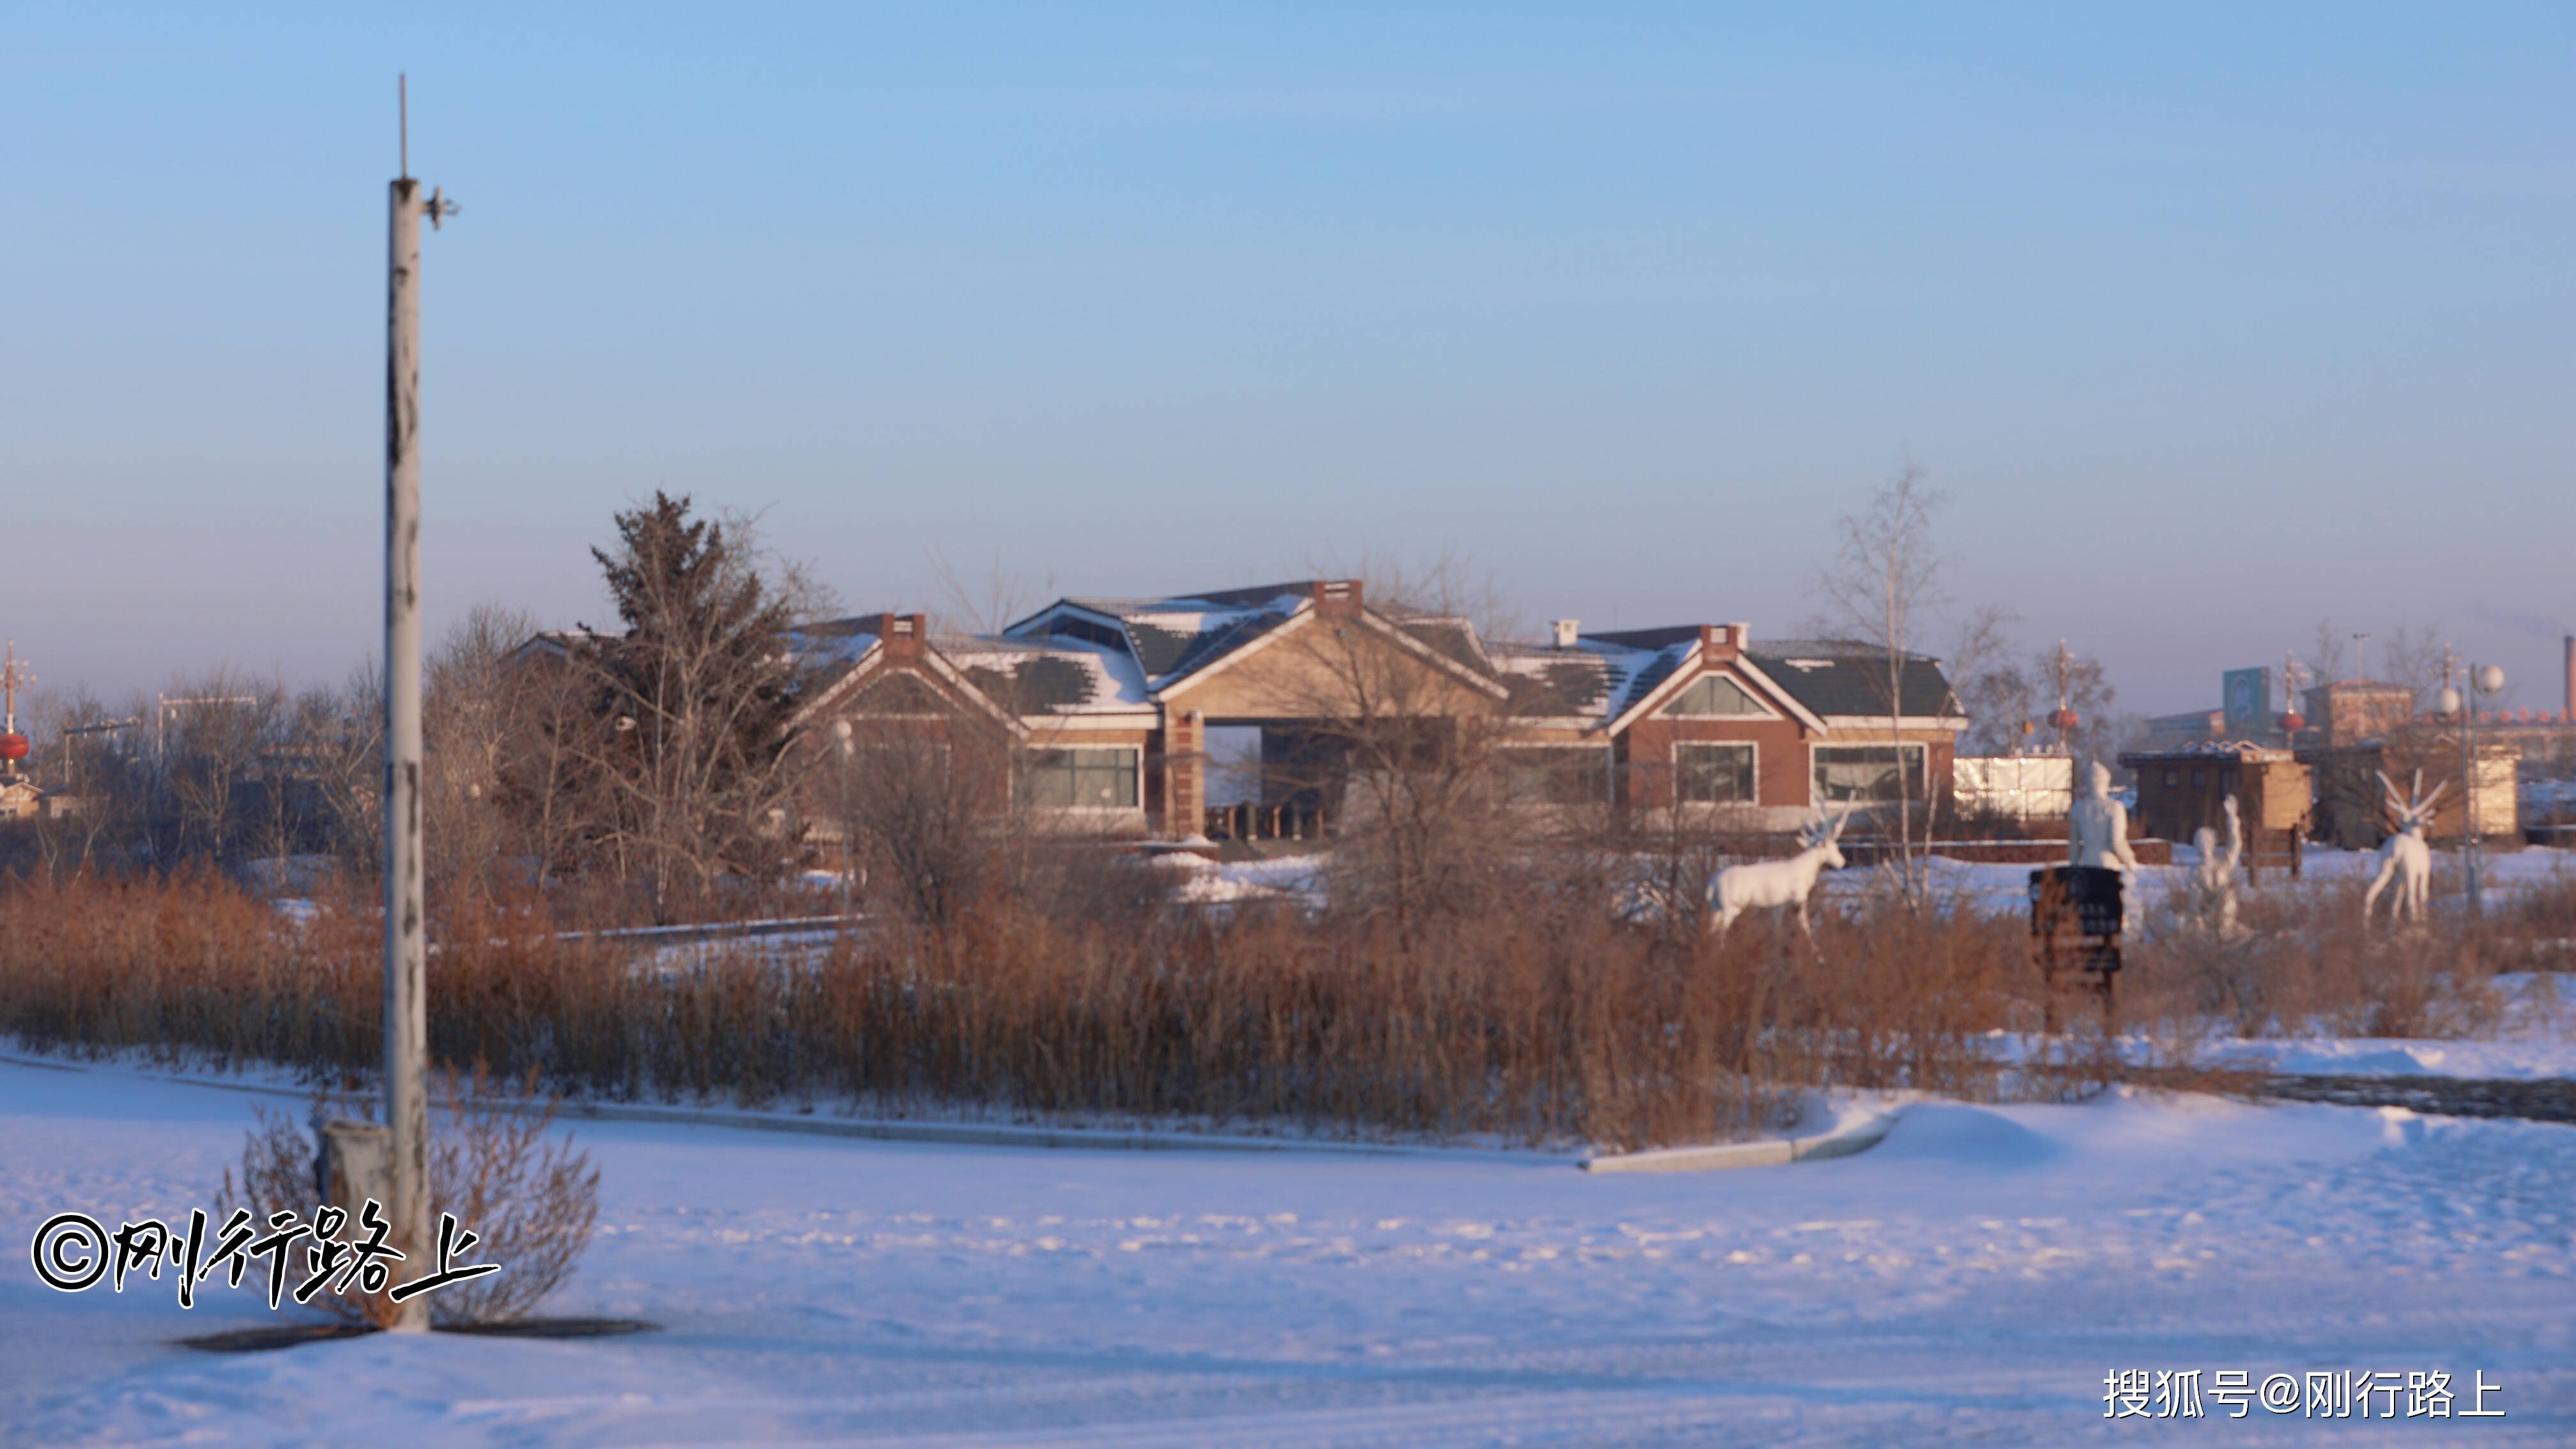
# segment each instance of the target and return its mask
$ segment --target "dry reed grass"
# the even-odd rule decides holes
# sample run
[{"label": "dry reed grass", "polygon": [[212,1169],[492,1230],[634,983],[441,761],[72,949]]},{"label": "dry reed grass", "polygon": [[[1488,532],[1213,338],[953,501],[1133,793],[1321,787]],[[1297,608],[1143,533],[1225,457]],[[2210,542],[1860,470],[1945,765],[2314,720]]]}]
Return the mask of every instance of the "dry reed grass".
[{"label": "dry reed grass", "polygon": [[[862,1101],[872,1110],[1171,1117],[1335,1135],[1422,1134],[1635,1147],[1718,1139],[1780,1121],[1802,1087],[1913,1088],[1973,1098],[2081,1091],[2121,1070],[2081,1010],[2039,1073],[2000,1059],[1995,1033],[2033,1033],[2041,1016],[2020,922],[1954,907],[1915,914],[1890,901],[1820,916],[1813,948],[1780,923],[1748,919],[1724,939],[1617,923],[1607,890],[1573,876],[1481,898],[1474,909],[1404,924],[1266,904],[1217,913],[1173,911],[1151,888],[992,894],[943,927],[884,922],[803,955],[748,941],[658,969],[629,946],[557,936],[525,902],[450,911],[437,922],[429,988],[432,1057],[588,1097]],[[323,1082],[361,1078],[378,1059],[379,974],[366,904],[336,902],[299,927],[212,877],[16,882],[0,898],[0,1029],[55,1050],[118,1050],[290,1064]],[[2489,978],[2538,928],[2500,911],[2476,931],[2362,932],[2349,887],[2249,893],[2250,940],[2230,944],[2169,932],[2132,950],[2122,1020],[2187,1042],[2212,1016],[2237,1032],[2466,1033],[2494,1024]]]}]

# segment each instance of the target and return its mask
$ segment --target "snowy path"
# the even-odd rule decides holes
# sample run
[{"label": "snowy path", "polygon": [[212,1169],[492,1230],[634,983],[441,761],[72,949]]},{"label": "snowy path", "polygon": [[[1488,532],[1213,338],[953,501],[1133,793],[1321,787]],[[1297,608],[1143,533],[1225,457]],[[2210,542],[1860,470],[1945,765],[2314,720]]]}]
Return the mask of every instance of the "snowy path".
[{"label": "snowy path", "polygon": [[[265,1319],[245,1296],[219,1290],[184,1316],[164,1290],[58,1296],[34,1282],[23,1244],[51,1212],[178,1216],[206,1204],[249,1119],[249,1099],[226,1091],[0,1064],[0,1222],[14,1266],[0,1273],[0,1444],[1245,1444],[2050,1442],[2221,1437],[2222,1442],[2563,1443],[2576,1436],[2576,1128],[2531,1123],[2422,1119],[2358,1109],[2135,1098],[2069,1107],[1918,1107],[1879,1150],[1839,1162],[1720,1174],[1624,1177],[1489,1162],[1073,1152],[908,1146],[638,1123],[583,1128],[604,1170],[603,1234],[553,1311],[651,1317],[665,1334],[575,1342],[376,1337],[261,1355],[195,1355],[163,1341]],[[2102,1374],[2111,1369],[2440,1370],[2502,1383],[2505,1420],[2317,1423],[2263,1414],[2243,1424],[2103,1423]]]}]

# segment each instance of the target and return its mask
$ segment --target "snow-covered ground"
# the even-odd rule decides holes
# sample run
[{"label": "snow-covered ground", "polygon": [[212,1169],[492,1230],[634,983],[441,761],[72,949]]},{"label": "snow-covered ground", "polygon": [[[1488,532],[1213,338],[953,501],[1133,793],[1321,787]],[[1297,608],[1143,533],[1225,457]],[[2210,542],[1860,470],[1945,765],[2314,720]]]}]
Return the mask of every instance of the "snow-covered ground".
[{"label": "snow-covered ground", "polygon": [[[1220,864],[1176,854],[1157,863],[1190,876],[1179,893],[1184,901],[1202,904],[1281,896],[1309,901],[1320,900],[1322,855],[1304,855]],[[1985,910],[2010,914],[2027,910],[2030,865],[1965,862],[1936,855],[1927,863],[1932,884],[1939,897],[1965,899]],[[2532,847],[2513,851],[2488,851],[2483,857],[2486,884],[2498,902],[2507,902],[2520,890],[2576,880],[2576,850]],[[2311,845],[2301,862],[2306,881],[2364,880],[2377,866],[2376,852],[2339,850]],[[2150,911],[2182,885],[2197,857],[2190,845],[2176,845],[2173,866],[2144,866],[2139,873],[2142,902]],[[1819,885],[1825,899],[1855,898],[1873,889],[1877,872],[1864,867],[1824,873]],[[2457,851],[2434,852],[2436,875],[2454,876],[2461,867]],[[2250,894],[2283,879],[2279,871],[2269,871],[2260,884],[2243,887]]]},{"label": "snow-covered ground", "polygon": [[2255,1068],[2284,1074],[2507,1079],[2576,1078],[2576,975],[2515,973],[2497,976],[2492,984],[2502,1004],[2501,1020],[2494,1036],[2479,1038],[2346,1038],[2307,1036],[2250,1039],[2222,1037],[2203,1044],[2195,1057],[2204,1064]]},{"label": "snow-covered ground", "polygon": [[[902,1145],[673,1125],[592,1123],[581,1130],[604,1172],[600,1238],[551,1312],[649,1317],[667,1332],[586,1342],[374,1337],[256,1355],[200,1355],[167,1340],[266,1320],[248,1294],[217,1288],[183,1314],[165,1284],[60,1296],[34,1281],[22,1246],[0,1278],[0,1444],[1016,1444],[1169,1445],[2077,1442],[2219,1436],[2224,1442],[2565,1443],[2576,1436],[2576,1129],[2540,1124],[2122,1094],[2070,1107],[1917,1104],[1880,1148],[1839,1161],[1709,1174],[1602,1177],[1543,1160],[1059,1151]],[[0,1229],[18,1246],[54,1211],[171,1218],[205,1205],[239,1148],[253,1098],[124,1072],[0,1065]],[[2444,1371],[2462,1389],[2482,1370],[2506,1419],[2312,1421],[2255,1410],[2244,1424],[2104,1420],[2104,1374],[2200,1369],[2205,1409],[2213,1373]]]},{"label": "snow-covered ground", "polygon": [[[1938,897],[1964,899],[1983,910],[2010,914],[2027,910],[2030,865],[1965,862],[1935,855],[1928,863],[1930,881]],[[2576,850],[2530,846],[2515,851],[2488,851],[2482,856],[2484,881],[2494,903],[2507,903],[2522,890],[2576,880]],[[2340,850],[2310,845],[2302,856],[2303,881],[2311,883],[2367,879],[2377,867],[2377,852]],[[2142,905],[2151,912],[2171,893],[2180,890],[2198,856],[2189,845],[2176,845],[2172,866],[2143,866],[2138,873]],[[1860,895],[1872,887],[1874,872],[1862,868],[1828,873],[1819,884],[1827,897]],[[2436,850],[2433,854],[2437,883],[2455,879],[2462,865],[2457,851]],[[2248,901],[2285,879],[2279,870],[2270,870],[2254,885],[2239,884]],[[2457,909],[2456,884],[2436,889],[2435,909]]]}]

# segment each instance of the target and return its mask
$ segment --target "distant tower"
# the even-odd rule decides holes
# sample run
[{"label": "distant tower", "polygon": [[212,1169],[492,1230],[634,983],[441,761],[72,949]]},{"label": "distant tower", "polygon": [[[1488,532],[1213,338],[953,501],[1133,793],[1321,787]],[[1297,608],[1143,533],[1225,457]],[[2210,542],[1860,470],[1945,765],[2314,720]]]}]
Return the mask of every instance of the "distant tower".
[{"label": "distant tower", "polygon": [[2047,721],[2057,732],[2057,750],[2060,755],[2069,754],[2069,736],[2080,727],[2080,716],[2070,706],[2070,689],[2073,660],[2065,641],[2061,637],[2055,659],[2058,705]]},{"label": "distant tower", "polygon": [[5,660],[0,660],[0,775],[17,776],[20,764],[30,752],[31,746],[26,736],[19,732],[15,723],[15,697],[20,685],[32,682],[34,675],[14,654],[14,639],[7,642]]}]

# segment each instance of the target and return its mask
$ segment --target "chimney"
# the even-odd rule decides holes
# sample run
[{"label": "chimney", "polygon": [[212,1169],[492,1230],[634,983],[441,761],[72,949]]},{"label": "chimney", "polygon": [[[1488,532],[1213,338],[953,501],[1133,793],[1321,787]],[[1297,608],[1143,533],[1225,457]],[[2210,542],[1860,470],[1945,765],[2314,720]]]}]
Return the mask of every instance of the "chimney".
[{"label": "chimney", "polygon": [[1312,585],[1317,614],[1321,616],[1356,616],[1363,608],[1363,586],[1360,580],[1318,580]]},{"label": "chimney", "polygon": [[1580,636],[1579,619],[1559,619],[1552,622],[1554,648],[1561,650],[1575,648]]},{"label": "chimney", "polygon": [[917,659],[921,657],[926,636],[926,617],[919,614],[900,615],[888,613],[878,616],[878,636],[890,659]]},{"label": "chimney", "polygon": [[1710,663],[1719,663],[1733,658],[1741,651],[1745,625],[1730,623],[1717,625],[1700,625],[1700,644],[1702,657]]}]

